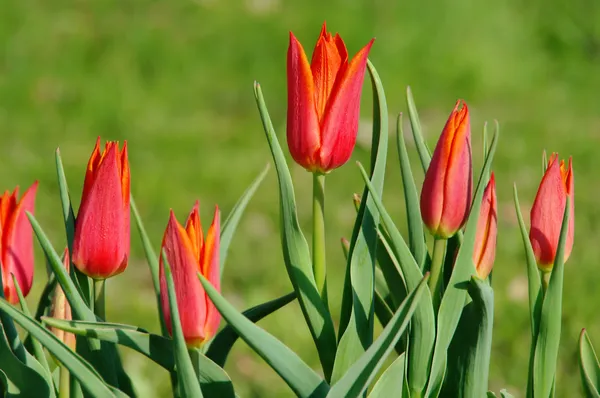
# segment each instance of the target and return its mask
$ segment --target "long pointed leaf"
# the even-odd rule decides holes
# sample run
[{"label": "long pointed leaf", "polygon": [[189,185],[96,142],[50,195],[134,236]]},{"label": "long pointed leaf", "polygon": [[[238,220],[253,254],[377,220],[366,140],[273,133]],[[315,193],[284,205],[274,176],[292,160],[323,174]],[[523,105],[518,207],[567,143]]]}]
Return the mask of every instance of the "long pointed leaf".
[{"label": "long pointed leaf", "polygon": [[489,175],[499,136],[499,129],[493,137],[490,149],[479,178],[475,195],[466,226],[463,242],[459,249],[454,268],[450,280],[440,304],[437,323],[437,336],[432,363],[430,378],[426,393],[426,397],[437,397],[441,388],[447,361],[447,351],[460,319],[467,297],[467,287],[471,277],[475,272],[472,256],[474,248],[476,230],[484,189],[487,184]]},{"label": "long pointed leaf", "polygon": [[290,387],[298,397],[309,397],[313,398],[324,397],[329,389],[327,383],[306,364],[292,351],[276,338],[256,325],[240,313],[222,297],[220,293],[200,274],[197,275],[209,297],[223,317],[237,332],[242,339],[274,369]]},{"label": "long pointed leaf", "polygon": [[554,387],[561,330],[562,300],[565,244],[567,236],[570,204],[570,199],[568,196],[564,213],[559,242],[549,284],[546,292],[543,301],[534,358],[533,389],[534,397],[549,397]]},{"label": "long pointed leaf", "polygon": [[584,391],[587,397],[592,398],[600,398],[600,363],[587,333],[585,329],[583,329],[580,335],[579,342],[579,361],[582,383]]},{"label": "long pointed leaf", "polygon": [[376,375],[406,327],[407,327],[421,297],[426,290],[426,282],[428,278],[428,273],[415,290],[411,292],[393,317],[377,339],[352,367],[348,371],[331,389],[326,398],[357,398],[362,395]]},{"label": "long pointed leaf", "polygon": [[407,91],[406,96],[409,113],[409,117],[415,144],[422,166],[424,172],[426,172],[429,166],[431,159],[431,152],[427,146],[423,136],[420,121],[414,100],[410,87],[407,87]]},{"label": "long pointed leaf", "polygon": [[403,386],[405,363],[405,354],[400,354],[394,361],[381,375],[368,396],[368,398],[378,398],[401,397],[403,396]]},{"label": "long pointed leaf", "polygon": [[[342,323],[340,327],[340,334],[339,347],[336,353],[332,383],[339,379],[365,351],[373,341],[374,313],[373,299],[374,293],[374,273],[376,261],[377,243],[377,228],[380,216],[367,190],[363,195],[350,246],[349,255],[350,259],[347,263],[347,276],[344,286],[342,309],[342,316],[348,320],[348,324]],[[373,107],[373,132],[371,160],[371,182],[380,196],[383,190],[388,144],[388,118],[386,98],[380,77],[372,64],[369,60],[367,64],[371,80],[374,94]],[[351,309],[350,318],[346,316]],[[353,294],[348,294],[349,289]]]},{"label": "long pointed leaf", "polygon": [[[233,327],[228,325],[216,335],[211,342],[206,354],[208,357],[220,366],[224,366],[228,355],[234,344],[237,340],[239,336]],[[295,291],[278,298],[251,308],[241,313],[250,320],[255,323],[293,301],[296,297]]]},{"label": "long pointed leaf", "polygon": [[328,309],[321,299],[314,278],[310,253],[307,242],[301,230],[298,220],[295,198],[291,176],[267,110],[259,83],[255,83],[254,92],[264,129],[274,161],[279,183],[281,226],[281,240],[285,264],[290,280],[295,291],[304,316],[318,351],[326,380],[330,379],[336,351],[336,337],[332,319]]}]

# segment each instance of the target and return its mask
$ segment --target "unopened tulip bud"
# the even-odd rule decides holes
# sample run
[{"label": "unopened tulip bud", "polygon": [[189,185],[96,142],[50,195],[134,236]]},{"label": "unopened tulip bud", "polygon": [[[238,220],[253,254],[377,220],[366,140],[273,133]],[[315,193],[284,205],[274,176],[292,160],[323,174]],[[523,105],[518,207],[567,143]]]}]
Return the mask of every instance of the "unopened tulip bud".
[{"label": "unopened tulip bud", "polygon": [[497,204],[494,173],[492,173],[488,184],[484,192],[477,226],[475,244],[473,254],[473,259],[476,269],[477,274],[480,279],[486,279],[492,269],[495,259],[497,232]]}]

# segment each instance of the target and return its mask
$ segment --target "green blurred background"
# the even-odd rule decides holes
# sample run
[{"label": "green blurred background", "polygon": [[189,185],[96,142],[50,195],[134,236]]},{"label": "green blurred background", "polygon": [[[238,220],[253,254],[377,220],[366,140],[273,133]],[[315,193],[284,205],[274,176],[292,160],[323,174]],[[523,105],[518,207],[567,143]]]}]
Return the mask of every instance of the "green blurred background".
[{"label": "green blurred background", "polygon": [[[4,190],[40,179],[37,213],[59,251],[65,245],[52,152],[60,145],[74,202],[78,202],[86,163],[97,137],[128,141],[132,173],[132,189],[154,245],[158,249],[170,207],[182,220],[198,198],[206,226],[215,203],[220,206],[225,217],[248,184],[271,159],[252,95],[252,81],[259,80],[279,135],[284,141],[286,104],[285,61],[289,29],[295,33],[310,54],[323,20],[342,35],[352,55],[373,36],[377,39],[370,55],[384,82],[391,117],[406,110],[405,87],[412,86],[428,142],[432,147],[456,99],[463,98],[470,104],[477,165],[481,165],[481,129],[485,120],[499,119],[502,135],[494,166],[498,183],[500,231],[494,275],[496,310],[490,386],[497,391],[504,386],[517,396],[523,396],[530,336],[524,258],[512,200],[512,184],[518,184],[523,212],[527,215],[541,175],[541,154],[544,149],[573,157],[577,189],[576,245],[565,273],[563,332],[557,383],[557,397],[581,395],[576,357],[577,334],[585,325],[596,344],[600,344],[600,319],[597,315],[600,247],[597,243],[600,185],[597,178],[600,117],[597,98],[600,86],[600,3],[594,0],[503,1],[386,1],[182,0],[3,0],[0,13],[0,185]],[[225,274],[224,295],[240,310],[291,291],[279,247],[276,178],[272,170],[250,205],[236,234]],[[354,212],[351,194],[362,191],[361,179],[353,161],[327,178],[328,255],[332,303],[337,315],[344,265],[338,239],[351,234]],[[124,274],[109,281],[108,319],[158,330],[152,285],[134,228],[132,261]],[[237,343],[227,367],[242,397],[284,397],[292,395],[284,382],[242,343]],[[316,354],[296,303],[260,323],[317,368]],[[142,397],[168,397],[168,374],[139,355],[127,351],[126,364]],[[404,226],[403,201],[397,156],[391,144],[384,200],[400,226]],[[311,179],[307,172],[291,165],[303,227],[309,233]],[[371,88],[366,83],[362,112],[365,127],[359,142],[369,144]],[[34,304],[45,281],[41,251],[37,252],[39,271],[29,300]],[[353,158],[366,161],[369,147],[359,144]]]}]

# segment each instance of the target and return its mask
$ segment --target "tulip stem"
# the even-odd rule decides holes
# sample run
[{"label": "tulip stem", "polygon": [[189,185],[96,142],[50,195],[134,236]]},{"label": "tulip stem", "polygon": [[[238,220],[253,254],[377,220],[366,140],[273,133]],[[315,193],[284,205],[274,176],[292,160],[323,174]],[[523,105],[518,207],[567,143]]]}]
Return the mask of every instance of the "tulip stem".
[{"label": "tulip stem", "polygon": [[324,303],[327,304],[326,267],[325,227],[325,174],[313,173],[313,247],[313,271],[317,288]]},{"label": "tulip stem", "polygon": [[432,300],[436,314],[440,304],[442,295],[442,274],[447,240],[442,238],[435,238],[434,241],[432,257],[430,270],[431,274],[429,281],[429,286],[432,296]]},{"label": "tulip stem", "polygon": [[59,395],[58,393],[59,398],[70,398],[70,373],[68,369],[64,366],[60,364],[59,377]]},{"label": "tulip stem", "polygon": [[105,279],[94,279],[94,313],[103,320],[106,321],[105,314]]}]

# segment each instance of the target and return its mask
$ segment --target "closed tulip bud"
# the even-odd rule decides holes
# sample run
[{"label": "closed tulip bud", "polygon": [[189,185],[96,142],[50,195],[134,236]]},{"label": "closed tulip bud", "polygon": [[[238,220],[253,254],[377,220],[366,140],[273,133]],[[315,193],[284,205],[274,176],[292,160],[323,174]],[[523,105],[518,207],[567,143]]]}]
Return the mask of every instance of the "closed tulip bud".
[{"label": "closed tulip bud", "polygon": [[572,167],[572,159],[569,158],[568,169],[565,165],[564,160],[559,162],[558,154],[554,153],[550,158],[547,168],[541,182],[531,210],[530,221],[531,225],[529,237],[538,266],[542,271],[550,271],[554,263],[558,246],[567,197],[570,198],[569,220],[564,251],[564,262],[568,259],[572,250],[574,238],[574,179]]},{"label": "closed tulip bud", "polygon": [[373,39],[350,60],[344,42],[337,33],[334,37],[328,32],[324,23],[312,56],[310,65],[301,44],[291,32],[287,58],[288,103],[287,124],[287,139],[291,155],[299,165],[312,172],[324,173],[341,166],[349,160],[354,148],[357,134],[360,110],[360,101],[368,54],[372,45]]},{"label": "closed tulip bud", "polygon": [[127,152],[127,142],[120,151],[118,142],[107,142],[104,151],[100,152],[100,137],[97,142],[88,164],[84,184],[80,208],[76,219],[72,260],[75,266],[83,273],[95,279],[105,279],[123,272],[127,266],[130,250],[130,173]]},{"label": "closed tulip bud", "polygon": [[19,188],[17,187],[12,194],[7,190],[0,198],[0,256],[2,271],[3,294],[6,300],[13,304],[19,303],[17,292],[11,275],[14,275],[24,296],[28,294],[32,286],[34,270],[33,237],[33,231],[26,212],[34,213],[35,199],[38,185],[37,180],[23,195],[18,201]]},{"label": "closed tulip bud", "polygon": [[480,279],[486,279],[492,269],[495,258],[497,234],[497,204],[494,173],[492,173],[489,181],[484,193],[477,226],[475,244],[473,254],[473,261],[475,265],[477,274]]},{"label": "closed tulip bud", "polygon": [[[54,293],[50,314],[52,318],[69,321],[72,320],[71,308],[60,285],[57,284]],[[73,350],[75,350],[76,343],[76,339],[74,334],[66,332],[58,328],[50,327],[50,329],[56,337]],[[66,248],[63,255],[63,264],[68,273],[70,269],[70,261],[68,248]]]},{"label": "closed tulip bud", "polygon": [[[218,206],[215,210],[214,218],[205,238],[202,231],[198,210],[199,205],[197,201],[187,220],[185,228],[180,225],[172,211],[163,239],[162,247],[172,271],[173,279],[177,302],[181,326],[186,343],[190,347],[199,347],[214,336],[218,328],[221,316],[203,288],[197,275],[199,271],[220,292],[219,242],[220,238],[220,218]],[[159,273],[161,290],[161,303],[165,321],[168,330],[172,335],[171,317],[168,294],[163,261],[161,256]]]},{"label": "closed tulip bud", "polygon": [[467,104],[463,102],[460,110],[461,101],[459,100],[447,121],[435,148],[429,167],[426,173],[420,199],[420,207],[423,220],[428,229],[435,237],[446,239],[454,235],[463,225],[467,217],[471,201],[472,181],[471,138],[469,115]]}]

